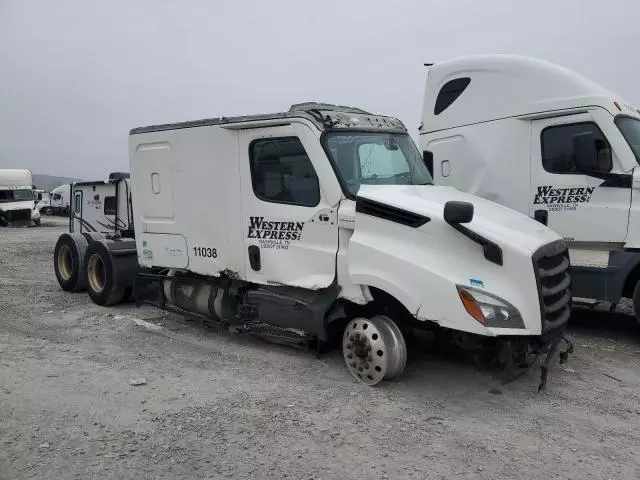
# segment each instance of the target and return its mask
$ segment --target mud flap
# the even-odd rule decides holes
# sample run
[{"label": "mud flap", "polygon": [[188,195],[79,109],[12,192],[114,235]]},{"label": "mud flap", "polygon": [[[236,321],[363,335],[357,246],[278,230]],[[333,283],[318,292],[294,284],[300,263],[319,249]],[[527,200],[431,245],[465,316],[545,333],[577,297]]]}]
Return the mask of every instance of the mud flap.
[{"label": "mud flap", "polygon": [[542,391],[546,388],[549,371],[556,358],[558,358],[561,365],[567,362],[569,354],[573,353],[573,342],[564,335],[562,335],[557,337],[547,345],[546,350],[545,357],[540,366],[541,370],[540,372],[541,376],[538,391]]}]

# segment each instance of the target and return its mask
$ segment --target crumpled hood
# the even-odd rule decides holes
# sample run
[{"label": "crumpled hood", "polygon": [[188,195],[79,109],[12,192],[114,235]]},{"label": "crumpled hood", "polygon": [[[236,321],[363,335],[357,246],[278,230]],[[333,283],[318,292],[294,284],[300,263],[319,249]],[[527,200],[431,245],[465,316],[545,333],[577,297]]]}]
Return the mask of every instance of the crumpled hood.
[{"label": "crumpled hood", "polygon": [[34,210],[34,203],[32,200],[30,201],[11,202],[5,203],[0,203],[0,212],[4,212],[18,210],[25,210],[23,209]]},{"label": "crumpled hood", "polygon": [[[498,204],[460,191],[452,187],[425,185],[363,185],[358,192],[358,196],[429,217],[433,221],[444,222],[444,204],[449,201],[464,201],[474,205],[474,218],[466,227],[500,245],[507,244],[533,252],[543,245],[561,239],[556,233],[531,218]],[[420,228],[428,231],[429,223]]]}]

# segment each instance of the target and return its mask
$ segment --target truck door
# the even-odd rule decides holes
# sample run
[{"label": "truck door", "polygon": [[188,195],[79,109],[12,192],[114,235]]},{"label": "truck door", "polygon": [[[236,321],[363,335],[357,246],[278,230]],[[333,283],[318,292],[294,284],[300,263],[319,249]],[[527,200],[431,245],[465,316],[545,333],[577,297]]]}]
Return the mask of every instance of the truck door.
[{"label": "truck door", "polygon": [[316,172],[327,172],[319,162],[328,162],[316,136],[306,125],[295,124],[239,131],[239,147],[242,198],[243,234],[247,280],[264,284],[279,284],[317,289],[329,286],[334,281],[338,246],[337,205],[329,204],[322,189],[322,180]]},{"label": "truck door", "polygon": [[[608,139],[589,113],[538,120],[532,122],[531,184],[530,215],[547,225],[570,242],[622,243],[626,238],[631,197],[631,175],[625,173]],[[590,157],[589,168],[585,168],[585,162],[578,159]]]},{"label": "truck door", "polygon": [[76,190],[74,193],[74,200],[73,204],[72,225],[71,232],[82,233],[83,231],[83,211],[82,207],[83,193],[81,190]]}]

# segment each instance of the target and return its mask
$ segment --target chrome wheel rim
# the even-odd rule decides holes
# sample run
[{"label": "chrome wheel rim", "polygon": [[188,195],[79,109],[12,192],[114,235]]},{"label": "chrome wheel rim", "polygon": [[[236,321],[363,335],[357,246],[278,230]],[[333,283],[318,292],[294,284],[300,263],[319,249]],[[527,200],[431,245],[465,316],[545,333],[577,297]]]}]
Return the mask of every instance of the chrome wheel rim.
[{"label": "chrome wheel rim", "polygon": [[398,375],[405,369],[407,352],[404,337],[395,323],[388,317],[381,315],[367,319],[362,317],[354,319],[348,324],[343,335],[343,354],[347,367],[354,378],[367,385],[375,385],[385,379],[392,379]]},{"label": "chrome wheel rim", "polygon": [[97,293],[102,293],[105,287],[106,279],[105,266],[103,261],[99,254],[94,254],[88,259],[87,270],[88,281],[93,291]]},{"label": "chrome wheel rim", "polygon": [[60,275],[64,281],[69,281],[72,275],[73,269],[73,259],[70,248],[66,245],[62,245],[58,253],[58,268]]}]

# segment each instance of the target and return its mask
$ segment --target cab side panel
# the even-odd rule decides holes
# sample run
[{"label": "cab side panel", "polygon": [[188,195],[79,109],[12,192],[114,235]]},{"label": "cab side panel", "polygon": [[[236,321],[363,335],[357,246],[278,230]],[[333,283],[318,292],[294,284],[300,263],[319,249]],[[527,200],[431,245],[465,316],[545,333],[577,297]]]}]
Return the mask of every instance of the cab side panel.
[{"label": "cab side panel", "polygon": [[529,213],[528,194],[530,186],[530,122],[513,119],[505,119],[497,121],[461,127],[439,132],[427,133],[422,136],[423,149],[433,153],[434,181],[437,185],[447,185],[501,204],[525,214]]},{"label": "cab side panel", "polygon": [[203,126],[130,135],[130,151],[131,183],[137,187],[133,194],[133,216],[139,263],[145,267],[158,266],[177,268],[188,268],[195,273],[215,276],[225,269],[244,279],[245,266],[242,253],[240,187],[238,164],[238,133],[215,126]]}]

